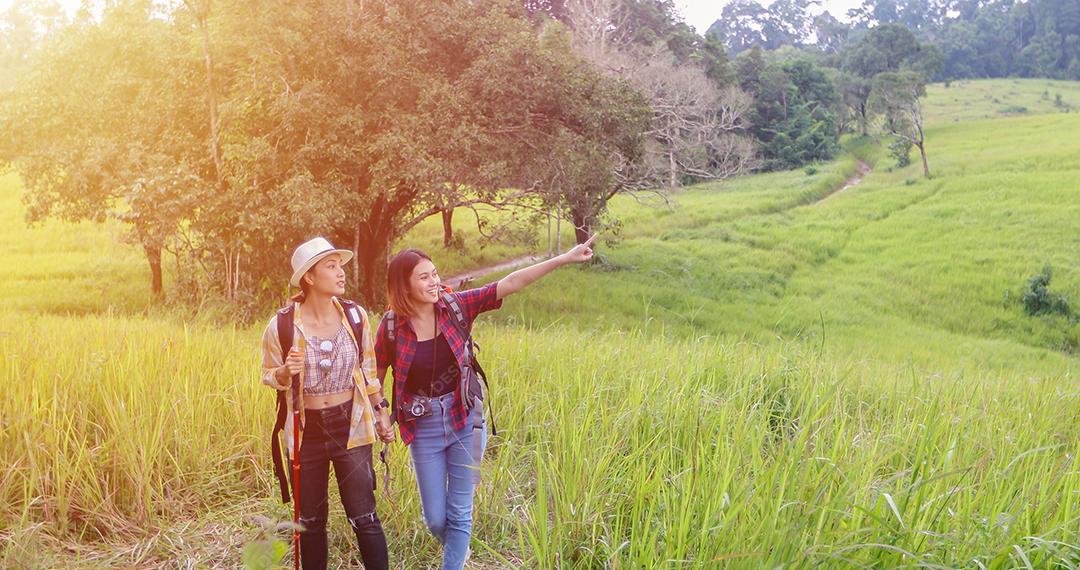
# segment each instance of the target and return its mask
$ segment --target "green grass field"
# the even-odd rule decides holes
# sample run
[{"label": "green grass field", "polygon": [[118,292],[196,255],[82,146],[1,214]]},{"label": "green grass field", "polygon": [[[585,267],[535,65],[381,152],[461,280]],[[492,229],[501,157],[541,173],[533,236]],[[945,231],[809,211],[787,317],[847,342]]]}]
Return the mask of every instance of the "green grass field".
[{"label": "green grass field", "polygon": [[996,79],[992,80],[960,80],[947,84],[939,83],[928,86],[925,112],[927,120],[931,123],[943,124],[1022,115],[1080,112],[1080,83],[1073,81],[1014,79]]},{"label": "green grass field", "polygon": [[[1080,115],[1053,107],[1054,92],[1080,104],[1079,84],[1052,82],[1049,104],[1041,105],[1048,82],[1002,80],[931,86],[927,101],[929,157],[934,178],[923,180],[917,165],[899,170],[873,141],[850,140],[845,156],[808,174],[800,169],[685,189],[664,209],[619,199],[612,207],[623,223],[619,238],[599,246],[607,266],[563,270],[509,301],[476,329],[492,379],[499,436],[492,439],[478,496],[472,568],[948,567],[1073,568],[1080,564],[1080,384],[1075,376],[1080,325],[1065,317],[1028,317],[1019,302],[1026,280],[1050,263],[1055,273],[1050,287],[1080,304],[1080,137]],[[179,310],[149,306],[146,266],[117,227],[50,223],[29,230],[22,224],[17,177],[0,177],[0,257],[9,269],[0,335],[0,445],[7,468],[0,475],[0,567],[241,567],[243,546],[261,537],[252,515],[288,519],[291,511],[277,502],[267,447],[274,395],[257,383],[259,326],[236,326],[178,317]],[[424,529],[404,447],[391,450],[393,483],[379,498],[395,568],[435,568],[437,545]],[[446,273],[546,247],[544,243],[471,247],[480,237],[461,224],[465,249],[444,251],[438,222],[431,219],[405,241],[429,249]],[[331,555],[346,565],[355,555],[341,507],[331,499]],[[862,184],[817,202],[855,172],[856,157],[875,166]],[[1027,105],[1026,113],[998,113],[999,106]]]}]

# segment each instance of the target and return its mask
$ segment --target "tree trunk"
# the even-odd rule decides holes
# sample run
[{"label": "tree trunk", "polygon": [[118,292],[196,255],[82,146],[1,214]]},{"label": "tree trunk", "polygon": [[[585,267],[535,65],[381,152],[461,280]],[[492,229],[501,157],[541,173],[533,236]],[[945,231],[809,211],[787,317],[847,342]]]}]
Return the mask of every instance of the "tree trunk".
[{"label": "tree trunk", "polygon": [[590,236],[591,222],[591,215],[581,207],[576,206],[571,208],[571,219],[574,225],[575,236],[577,244],[582,244],[586,242]]},{"label": "tree trunk", "polygon": [[[387,260],[390,247],[397,236],[395,229],[400,222],[401,212],[416,200],[417,192],[415,188],[403,185],[395,188],[393,192],[378,191],[374,201],[363,212],[363,218],[359,220],[356,228],[357,242],[356,261],[359,265],[360,277],[357,282],[357,291],[361,302],[373,310],[381,311],[386,305],[386,284]],[[359,194],[372,190],[369,179],[360,181],[358,188]]]},{"label": "tree trunk", "polygon": [[357,300],[373,311],[382,311],[386,305],[386,286],[387,254],[390,245],[388,237],[382,232],[374,233],[370,232],[362,225],[360,229],[361,238],[355,261],[359,267],[360,276],[356,286],[360,299]]},{"label": "tree trunk", "polygon": [[209,2],[196,6],[193,2],[185,0],[185,4],[195,14],[196,24],[200,31],[206,76],[206,85],[208,104],[210,136],[210,151],[215,169],[215,177],[219,192],[224,189],[224,179],[219,147],[219,128],[217,90],[215,79],[214,64],[210,43],[208,28],[209,11]]},{"label": "tree trunk", "polygon": [[668,151],[669,165],[669,187],[673,189],[676,188],[678,180],[677,175],[677,166],[673,151]]},{"label": "tree trunk", "polygon": [[162,265],[161,260],[161,250],[159,247],[143,244],[143,246],[151,272],[151,288],[153,296],[160,297],[163,293]]},{"label": "tree trunk", "polygon": [[919,148],[921,155],[924,172],[924,176],[927,178],[930,178],[930,174],[927,157],[925,149],[925,142],[921,142],[916,145]]},{"label": "tree trunk", "polygon": [[552,250],[552,227],[551,218],[552,218],[550,210],[547,213],[547,258],[549,259],[553,257]]},{"label": "tree trunk", "polygon": [[210,50],[208,32],[204,24],[202,32],[203,38],[207,83],[210,129],[210,149],[215,168],[215,174],[219,189],[223,188],[224,182],[219,147],[219,129],[217,95],[214,74],[214,64]]},{"label": "tree trunk", "polygon": [[561,244],[561,222],[563,215],[560,210],[556,218],[556,255],[560,255],[562,253]]},{"label": "tree trunk", "polygon": [[443,240],[444,247],[449,248],[453,241],[453,233],[452,220],[454,211],[453,208],[448,208],[441,211],[444,235]]}]

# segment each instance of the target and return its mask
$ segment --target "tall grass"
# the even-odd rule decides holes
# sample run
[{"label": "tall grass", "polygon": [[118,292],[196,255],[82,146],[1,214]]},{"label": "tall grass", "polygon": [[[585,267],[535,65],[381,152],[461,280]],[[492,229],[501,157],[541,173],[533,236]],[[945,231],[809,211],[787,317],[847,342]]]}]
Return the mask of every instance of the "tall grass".
[{"label": "tall grass", "polygon": [[[793,345],[766,352],[751,343],[712,339],[684,340],[613,331],[603,334],[563,327],[534,331],[488,325],[479,329],[484,359],[496,382],[494,408],[500,431],[489,449],[477,511],[478,558],[500,565],[551,568],[709,566],[724,559],[762,565],[848,562],[869,565],[1014,566],[1024,557],[1036,567],[1080,562],[1079,492],[1080,388],[1069,378],[922,377],[904,368],[831,361]],[[0,445],[10,466],[0,483],[5,565],[24,562],[42,536],[120,547],[148,539],[161,529],[216,513],[229,513],[220,523],[243,530],[245,515],[289,516],[275,501],[265,447],[272,417],[273,395],[255,380],[254,331],[192,331],[168,323],[106,316],[72,322],[45,316],[4,337]],[[392,451],[393,485],[380,502],[397,567],[418,567],[435,560],[436,546],[424,531],[404,449]],[[209,554],[161,546],[150,552],[133,551],[120,561],[132,564],[168,564]],[[334,549],[346,560],[352,546],[341,515],[334,519]],[[238,565],[238,549],[221,559],[217,563]]]}]

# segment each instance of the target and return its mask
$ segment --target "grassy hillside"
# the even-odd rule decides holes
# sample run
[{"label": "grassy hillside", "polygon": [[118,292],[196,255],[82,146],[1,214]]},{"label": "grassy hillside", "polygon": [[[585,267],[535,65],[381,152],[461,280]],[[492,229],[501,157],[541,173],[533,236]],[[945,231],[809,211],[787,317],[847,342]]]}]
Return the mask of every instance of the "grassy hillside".
[{"label": "grassy hillside", "polygon": [[[1050,288],[1080,300],[1080,211],[1080,114],[1059,112],[998,116],[982,93],[998,82],[972,82],[948,87],[975,114],[956,122],[933,86],[928,101],[931,180],[920,179],[917,167],[895,170],[873,141],[848,141],[849,155],[810,174],[803,170],[768,174],[684,190],[669,208],[646,208],[624,199],[613,205],[624,226],[617,242],[601,246],[607,267],[561,271],[509,301],[476,329],[492,377],[499,436],[492,439],[477,504],[473,568],[913,566],[1011,568],[1080,566],[1080,385],[1075,376],[1077,324],[1064,317],[1027,317],[1017,300],[1027,279],[1049,262],[1056,271]],[[0,475],[0,568],[242,566],[242,545],[260,538],[251,516],[291,517],[275,498],[267,443],[274,395],[257,384],[259,328],[187,322],[166,310],[148,309],[148,276],[138,250],[120,243],[118,227],[49,223],[31,230],[22,226],[18,180],[0,177],[0,258],[9,269],[0,335],[0,445],[7,467]],[[392,485],[378,496],[395,568],[435,567],[437,546],[424,529],[404,447],[391,449]],[[435,219],[409,237],[451,268],[476,262],[474,249],[445,252],[436,244],[441,231]],[[346,563],[355,553],[340,505],[331,498],[331,558]],[[860,185],[819,201],[855,172],[857,157],[875,166]],[[519,254],[529,246],[505,244],[482,251],[482,262]],[[1046,82],[1032,80],[1014,88],[1038,100]]]},{"label": "grassy hillside", "polygon": [[[869,355],[938,371],[973,371],[1004,368],[1020,373],[1032,371],[1060,374],[1071,370],[1080,341],[1080,328],[1066,317],[1026,317],[1020,299],[1027,280],[1049,263],[1055,271],[1050,288],[1080,299],[1080,240],[1080,138],[1066,135],[1080,129],[1080,113],[1015,117],[930,126],[927,137],[933,179],[922,178],[918,165],[895,170],[879,150],[855,148],[878,167],[860,185],[817,204],[801,206],[795,198],[817,178],[833,176],[843,163],[825,166],[815,175],[794,171],[757,176],[720,186],[702,185],[678,195],[672,208],[647,211],[626,200],[616,205],[626,228],[617,247],[601,248],[614,270],[563,273],[526,292],[515,317],[538,325],[558,321],[742,337],[760,341],[778,337],[834,347],[847,356]],[[582,295],[560,294],[573,290],[595,293]]]},{"label": "grassy hillside", "polygon": [[928,85],[925,112],[928,122],[940,124],[972,121],[1021,115],[1052,114],[1065,112],[1080,113],[1080,82],[1043,79],[996,79],[992,80],[966,80]]}]

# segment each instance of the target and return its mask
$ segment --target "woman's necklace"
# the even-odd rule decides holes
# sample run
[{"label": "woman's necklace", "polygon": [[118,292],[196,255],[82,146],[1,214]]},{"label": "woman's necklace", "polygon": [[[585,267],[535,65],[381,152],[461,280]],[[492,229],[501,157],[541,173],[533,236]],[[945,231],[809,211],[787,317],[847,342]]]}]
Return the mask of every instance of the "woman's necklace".
[{"label": "woman's necklace", "polygon": [[[316,345],[318,350],[324,353],[329,353],[329,355],[323,357],[318,360],[318,368],[320,372],[312,386],[318,386],[323,381],[329,379],[333,364],[337,359],[339,352],[338,348],[339,344],[334,342],[329,339],[324,339]],[[340,335],[340,329],[334,339],[336,341]],[[316,341],[320,337],[314,337]],[[317,353],[316,356],[322,356]]]}]

